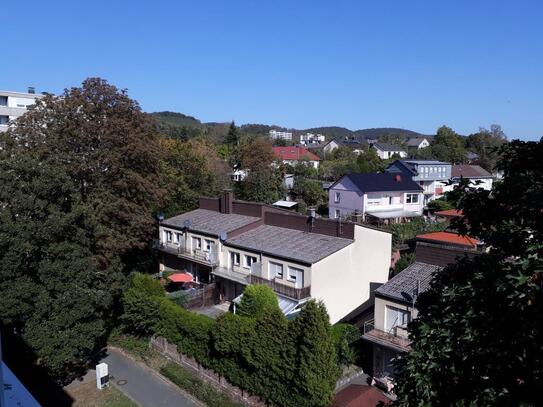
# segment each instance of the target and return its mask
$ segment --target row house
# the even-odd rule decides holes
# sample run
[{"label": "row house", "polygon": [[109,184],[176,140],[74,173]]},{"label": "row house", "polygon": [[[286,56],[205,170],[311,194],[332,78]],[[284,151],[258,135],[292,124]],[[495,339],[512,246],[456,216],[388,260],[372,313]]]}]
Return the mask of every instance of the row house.
[{"label": "row house", "polygon": [[313,298],[324,301],[333,324],[338,321],[370,298],[370,285],[387,281],[390,262],[391,244],[391,235],[387,232],[345,222],[317,218],[312,214],[305,216],[268,205],[234,200],[231,192],[227,191],[219,198],[200,198],[198,209],[164,220],[160,225],[160,271],[186,271],[202,284],[215,282],[222,301],[239,302],[244,289],[249,284],[265,284],[272,288],[276,294],[282,311],[288,316],[294,315],[308,299]]},{"label": "row house", "polygon": [[381,286],[375,290],[374,317],[364,324],[363,339],[371,344],[373,348],[373,377],[377,384],[381,384],[390,389],[394,375],[393,359],[400,353],[409,351],[410,347],[407,326],[417,315],[416,301],[419,294],[427,290],[434,275],[445,266],[454,262],[460,257],[478,255],[482,249],[481,243],[475,239],[449,232],[435,232],[417,236],[415,255],[416,261]]},{"label": "row house", "polygon": [[386,168],[386,172],[394,174],[403,174],[409,177],[423,188],[424,200],[425,205],[432,200],[442,197],[445,191],[445,187],[451,178],[452,174],[452,167],[450,163],[432,160],[396,160]]},{"label": "row house", "polygon": [[329,217],[335,219],[356,216],[360,216],[364,221],[373,219],[382,222],[396,222],[409,218],[421,216],[423,211],[423,188],[404,174],[372,173],[368,174],[358,173],[352,173],[344,176],[329,187]]}]

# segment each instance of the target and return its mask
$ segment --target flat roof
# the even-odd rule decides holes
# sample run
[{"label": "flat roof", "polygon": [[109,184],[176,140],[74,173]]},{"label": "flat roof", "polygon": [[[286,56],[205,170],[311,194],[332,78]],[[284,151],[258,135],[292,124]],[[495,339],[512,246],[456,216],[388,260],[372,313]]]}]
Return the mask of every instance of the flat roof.
[{"label": "flat roof", "polygon": [[271,205],[277,206],[289,208],[291,208],[298,204],[296,203],[298,202],[290,201],[280,200],[275,202]]},{"label": "flat roof", "polygon": [[480,243],[477,239],[468,236],[464,236],[456,233],[448,232],[442,231],[444,232],[433,232],[424,234],[420,234],[416,236],[417,240],[421,240],[440,243],[451,244],[460,246],[464,246],[474,248]]},{"label": "flat roof", "polygon": [[166,219],[160,223],[164,226],[170,226],[176,228],[183,228],[186,222],[190,222],[189,230],[203,233],[213,235],[218,237],[221,232],[229,232],[259,220],[261,218],[242,215],[221,213],[216,211],[201,209],[197,209],[192,211]]},{"label": "flat roof", "polygon": [[354,240],[308,232],[268,225],[261,225],[238,236],[226,240],[225,244],[257,252],[261,252],[270,255],[280,257],[307,264],[314,264],[341,249],[353,243]]}]

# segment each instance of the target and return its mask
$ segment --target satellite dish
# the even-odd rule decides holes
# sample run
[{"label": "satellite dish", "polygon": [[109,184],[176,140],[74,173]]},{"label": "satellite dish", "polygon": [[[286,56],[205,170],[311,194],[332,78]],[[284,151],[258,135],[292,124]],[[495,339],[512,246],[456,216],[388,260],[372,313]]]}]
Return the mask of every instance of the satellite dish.
[{"label": "satellite dish", "polygon": [[184,228],[189,229],[191,226],[192,225],[192,221],[190,219],[186,219],[184,222]]},{"label": "satellite dish", "polygon": [[221,231],[219,235],[221,241],[225,241],[227,238],[227,232],[225,231]]}]

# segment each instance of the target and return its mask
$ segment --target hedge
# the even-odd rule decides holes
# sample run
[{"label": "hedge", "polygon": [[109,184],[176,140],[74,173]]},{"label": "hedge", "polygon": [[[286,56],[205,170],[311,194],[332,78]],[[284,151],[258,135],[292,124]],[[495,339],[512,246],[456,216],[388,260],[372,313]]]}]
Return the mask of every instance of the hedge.
[{"label": "hedge", "polygon": [[[255,309],[257,317],[243,316],[225,313],[216,320],[185,310],[166,298],[163,290],[160,296],[152,284],[160,285],[149,276],[136,275],[132,286],[124,296],[124,329],[135,334],[142,333],[142,328],[148,333],[159,335],[176,344],[178,351],[194,358],[205,367],[212,369],[235,385],[271,404],[289,407],[329,406],[331,402],[336,381],[339,375],[336,350],[337,344],[333,339],[328,314],[323,304],[312,300],[307,302],[297,318],[289,322],[273,301],[261,301]],[[263,298],[269,298],[268,293],[261,292],[270,288],[259,288],[255,291]],[[135,305],[142,307],[143,313],[136,313]]]}]

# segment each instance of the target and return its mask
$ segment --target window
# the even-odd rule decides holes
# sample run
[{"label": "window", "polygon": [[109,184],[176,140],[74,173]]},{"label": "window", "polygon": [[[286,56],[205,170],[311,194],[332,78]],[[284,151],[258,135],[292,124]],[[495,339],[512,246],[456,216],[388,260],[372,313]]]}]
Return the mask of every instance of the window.
[{"label": "window", "polygon": [[393,330],[397,326],[405,327],[410,321],[410,312],[406,310],[401,309],[389,306],[386,306],[385,325],[385,330],[388,332]]},{"label": "window", "polygon": [[178,233],[180,232],[176,233],[175,232],[176,243],[181,243],[183,237],[183,233]]},{"label": "window", "polygon": [[244,268],[251,268],[252,264],[257,262],[257,258],[253,256],[247,255],[245,255],[244,258]]},{"label": "window", "polygon": [[201,239],[197,237],[192,237],[192,249],[195,250],[201,250]]},{"label": "window", "polygon": [[282,264],[270,262],[269,265],[269,270],[271,279],[272,278],[283,278],[283,266]]},{"label": "window", "polygon": [[408,194],[410,193],[406,194],[406,203],[410,204],[414,204],[419,202],[418,197],[419,199],[419,194]]},{"label": "window", "polygon": [[7,106],[8,102],[8,97],[6,96],[0,96],[0,106]]},{"label": "window", "polygon": [[287,279],[290,281],[295,283],[295,288],[299,288],[303,287],[303,270],[298,268],[288,266],[288,274]]},{"label": "window", "polygon": [[337,203],[339,203],[341,198],[341,193],[339,192],[335,192],[334,198],[334,202]]},{"label": "window", "polygon": [[5,115],[0,115],[0,125],[7,125],[9,121],[9,116]]},{"label": "window", "polygon": [[205,239],[204,251],[209,252],[210,252],[214,243],[213,241]]},{"label": "window", "polygon": [[335,215],[334,215],[336,219],[340,218],[341,214],[341,211],[338,209],[335,210]]},{"label": "window", "polygon": [[166,240],[167,242],[171,243],[172,241],[172,237],[173,235],[171,231],[166,230],[165,232]]},{"label": "window", "polygon": [[239,266],[240,264],[240,253],[236,252],[230,252],[231,260],[231,266]]}]

